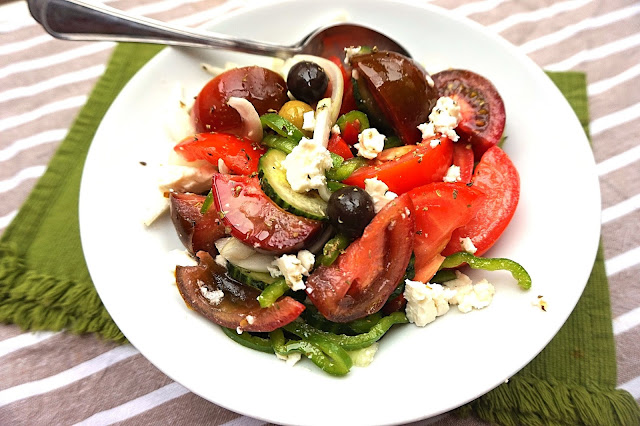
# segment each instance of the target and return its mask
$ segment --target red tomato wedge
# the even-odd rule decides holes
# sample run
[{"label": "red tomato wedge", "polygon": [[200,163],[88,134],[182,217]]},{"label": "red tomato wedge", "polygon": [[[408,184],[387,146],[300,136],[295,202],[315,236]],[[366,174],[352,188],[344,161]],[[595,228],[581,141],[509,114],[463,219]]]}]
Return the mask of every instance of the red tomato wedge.
[{"label": "red tomato wedge", "polygon": [[[257,300],[260,291],[233,280],[226,275],[224,269],[218,265],[208,253],[202,251],[197,253],[200,265],[196,266],[176,266],[176,279],[179,291],[185,302],[189,307],[211,321],[224,327],[253,332],[269,332],[288,324],[298,317],[305,308],[302,304],[287,296],[281,298],[268,308],[261,308]],[[206,298],[203,293],[202,287],[211,292],[221,290],[224,296],[216,303]],[[246,320],[248,316],[254,317],[250,321]]]},{"label": "red tomato wedge", "polygon": [[430,142],[425,140],[421,144],[395,148],[410,149],[410,151],[390,161],[371,161],[370,165],[359,168],[348,178],[342,182],[346,184],[365,188],[365,179],[376,177],[388,186],[389,190],[398,194],[402,194],[414,188],[433,182],[441,181],[452,163],[453,151],[452,141],[445,137],[441,137],[438,145],[431,147]]},{"label": "red tomato wedge", "polygon": [[509,157],[501,148],[494,146],[485,152],[475,170],[473,177],[473,186],[486,194],[487,198],[472,220],[464,226],[455,230],[448,245],[442,253],[446,256],[461,250],[459,238],[469,237],[477,249],[475,256],[482,255],[497,241],[513,217],[519,200],[520,188],[520,182],[518,172]]},{"label": "red tomato wedge", "polygon": [[344,83],[343,97],[340,111],[340,115],[344,114],[350,111],[357,109],[355,98],[353,92],[353,84],[351,80],[351,75],[347,72],[343,63],[341,59],[336,56],[330,56],[328,59],[338,66],[341,71]]},{"label": "red tomato wedge", "polygon": [[186,138],[175,146],[174,150],[188,161],[205,160],[218,167],[218,160],[222,159],[231,172],[236,174],[247,175],[257,172],[259,159],[266,151],[264,147],[239,138],[233,135],[222,133],[200,133]]},{"label": "red tomato wedge", "polygon": [[482,191],[459,182],[453,183],[438,182],[422,186],[409,192],[414,208],[415,234],[414,246],[415,264],[415,280],[427,283],[437,271],[443,259],[440,253],[449,241],[454,230],[468,223],[480,208],[486,198]]},{"label": "red tomato wedge", "polygon": [[254,248],[278,254],[299,250],[323,228],[321,222],[299,217],[284,210],[275,204],[262,190],[257,177],[237,176],[222,174],[213,174],[213,193],[215,205],[222,218],[223,223],[231,229],[230,234]]},{"label": "red tomato wedge", "polygon": [[249,66],[245,67],[229,69],[210,80],[201,90],[195,100],[192,110],[192,118],[197,132],[222,132],[235,134],[243,127],[242,118],[238,112],[228,104],[229,98],[234,97],[246,99],[253,105],[258,115],[262,115],[271,110],[278,111],[289,99],[287,95],[287,86],[282,76],[271,70],[257,66]]},{"label": "red tomato wedge", "polygon": [[310,300],[327,319],[336,322],[346,322],[367,316],[380,310],[402,278],[409,262],[413,248],[414,221],[411,212],[413,207],[409,195],[403,195],[389,203],[379,212],[365,229],[362,237],[352,243],[332,266],[321,266],[314,271],[307,281],[307,293]]},{"label": "red tomato wedge", "polygon": [[331,152],[341,156],[345,159],[348,159],[354,157],[349,147],[345,141],[341,136],[337,134],[333,134],[329,140],[328,143],[327,149]]},{"label": "red tomato wedge", "polygon": [[464,143],[461,141],[453,144],[453,165],[460,167],[460,182],[465,183],[471,182],[474,165],[474,153],[471,144]]},{"label": "red tomato wedge", "polygon": [[352,146],[358,143],[358,137],[361,132],[361,124],[358,119],[345,123],[344,129],[341,134],[342,138],[344,139],[347,144]]}]

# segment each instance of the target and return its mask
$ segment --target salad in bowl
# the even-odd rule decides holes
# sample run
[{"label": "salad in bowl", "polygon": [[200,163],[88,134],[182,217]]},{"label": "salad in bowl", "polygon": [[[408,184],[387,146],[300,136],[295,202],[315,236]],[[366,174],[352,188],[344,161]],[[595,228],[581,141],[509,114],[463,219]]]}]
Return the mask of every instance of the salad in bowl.
[{"label": "salad in bowl", "polygon": [[344,58],[299,55],[270,69],[259,66],[216,68],[204,67],[216,75],[203,87],[192,102],[181,101],[178,127],[171,122],[174,145],[160,187],[170,208],[173,225],[186,249],[175,271],[177,289],[189,308],[221,327],[227,336],[248,348],[271,353],[293,365],[304,356],[330,375],[345,376],[353,365],[365,366],[372,361],[380,340],[391,327],[409,322],[422,328],[448,312],[451,305],[466,313],[489,306],[496,289],[485,278],[474,283],[464,272],[464,268],[510,271],[520,287],[528,290],[532,281],[524,268],[513,260],[482,257],[504,232],[517,208],[520,191],[519,173],[502,147],[506,113],[500,94],[489,80],[471,70],[449,69],[431,75],[413,59],[394,52],[359,46],[346,48]]}]

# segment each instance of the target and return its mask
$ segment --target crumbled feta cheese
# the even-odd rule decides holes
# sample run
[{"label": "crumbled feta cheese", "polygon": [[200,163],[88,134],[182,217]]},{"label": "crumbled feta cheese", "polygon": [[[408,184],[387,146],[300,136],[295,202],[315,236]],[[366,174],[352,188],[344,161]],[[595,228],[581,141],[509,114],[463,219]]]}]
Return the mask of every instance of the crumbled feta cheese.
[{"label": "crumbled feta cheese", "polygon": [[218,163],[218,169],[219,173],[226,174],[230,174],[230,170],[222,158],[219,158]]},{"label": "crumbled feta cheese", "polygon": [[163,192],[175,191],[180,192],[190,192],[199,193],[210,189],[212,176],[215,172],[215,167],[209,164],[196,167],[176,165],[164,165],[158,166],[157,175],[158,188]]},{"label": "crumbled feta cheese", "polygon": [[236,329],[237,334],[240,335],[243,333],[243,330],[239,325]]},{"label": "crumbled feta cheese", "polygon": [[426,139],[434,137],[439,132],[446,136],[454,142],[460,138],[454,130],[461,119],[460,108],[456,101],[449,97],[440,97],[429,116],[429,122],[420,124],[418,128],[422,133],[422,138]]},{"label": "crumbled feta cheese", "polygon": [[313,111],[308,111],[303,114],[303,122],[302,129],[308,131],[312,131],[315,129],[316,123],[315,116],[315,112]]},{"label": "crumbled feta cheese", "polygon": [[419,281],[405,280],[404,298],[408,301],[405,309],[408,320],[418,326],[423,327],[435,320],[437,316],[441,316],[448,312],[449,308],[449,299],[453,296],[453,292],[439,284],[425,284]]},{"label": "crumbled feta cheese", "polygon": [[313,268],[315,262],[315,258],[314,254],[307,250],[302,250],[297,253],[297,257],[300,261],[302,265],[302,267],[309,271]]},{"label": "crumbled feta cheese", "polygon": [[281,355],[276,352],[275,354],[278,359],[283,360],[285,361],[287,365],[292,366],[296,364],[301,358],[301,353],[297,352],[294,352],[290,354],[286,355]]},{"label": "crumbled feta cheese", "polygon": [[489,305],[492,301],[495,290],[494,286],[485,279],[473,285],[470,278],[456,270],[456,279],[443,283],[447,288],[455,291],[455,295],[449,300],[450,305],[458,305],[459,310],[464,313],[468,313],[473,309],[481,309]]},{"label": "crumbled feta cheese", "polygon": [[376,178],[371,178],[369,179],[365,179],[365,190],[372,198],[374,203],[374,207],[375,213],[378,213],[386,204],[398,196],[394,192],[388,191],[388,186],[384,182],[379,180]]},{"label": "crumbled feta cheese", "polygon": [[432,139],[430,142],[430,147],[432,148],[436,148],[441,143],[440,139],[435,138],[437,139]]},{"label": "crumbled feta cheese", "polygon": [[331,133],[333,134],[340,135],[341,133],[340,127],[336,124],[331,128]]},{"label": "crumbled feta cheese", "polygon": [[374,128],[369,128],[362,131],[358,136],[358,142],[354,146],[358,151],[358,155],[368,159],[376,158],[380,152],[384,149],[384,145],[385,135],[381,134]]},{"label": "crumbled feta cheese", "polygon": [[344,48],[345,56],[344,63],[348,65],[350,62],[352,57],[360,53],[362,49],[361,45],[356,47],[354,46],[349,46],[351,47],[346,47]]},{"label": "crumbled feta cheese", "polygon": [[298,145],[291,151],[281,163],[282,167],[286,170],[286,177],[292,189],[297,192],[307,192],[311,190],[326,186],[326,182],[325,171],[333,166],[333,162],[330,153],[324,146],[306,138],[302,138]]},{"label": "crumbled feta cheese", "polygon": [[460,181],[461,178],[460,173],[460,167],[455,165],[451,165],[443,179],[444,182],[455,182]]},{"label": "crumbled feta cheese", "polygon": [[204,283],[200,280],[198,280],[198,284],[200,289],[201,294],[213,305],[218,305],[222,300],[224,296],[224,292],[218,289],[216,290],[209,290]]},{"label": "crumbled feta cheese", "polygon": [[468,237],[463,237],[465,238],[460,238],[460,243],[463,250],[469,253],[474,254],[477,250],[477,249],[470,238]]},{"label": "crumbled feta cheese", "polygon": [[379,342],[376,342],[371,345],[364,348],[347,352],[352,360],[354,366],[361,367],[366,367],[371,364],[379,346]]},{"label": "crumbled feta cheese", "polygon": [[283,275],[279,268],[276,266],[269,266],[268,269],[269,274],[274,278],[278,277]]},{"label": "crumbled feta cheese", "polygon": [[274,276],[283,275],[287,284],[293,291],[304,290],[306,287],[303,280],[303,276],[309,276],[310,272],[314,265],[315,259],[314,255],[310,252],[306,250],[302,250],[296,255],[298,256],[286,254],[274,260],[272,264],[278,268],[279,274],[275,275],[270,268],[270,273]]},{"label": "crumbled feta cheese", "polygon": [[252,324],[255,322],[255,317],[251,315],[247,315],[245,319],[246,319],[247,323],[251,325]]}]

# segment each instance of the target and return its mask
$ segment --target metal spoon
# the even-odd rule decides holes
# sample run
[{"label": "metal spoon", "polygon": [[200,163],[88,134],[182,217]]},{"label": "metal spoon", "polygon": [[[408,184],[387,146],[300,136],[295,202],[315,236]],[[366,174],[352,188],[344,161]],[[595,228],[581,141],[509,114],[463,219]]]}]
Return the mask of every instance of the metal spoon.
[{"label": "metal spoon", "polygon": [[279,57],[285,59],[297,54],[309,54],[318,56],[343,55],[344,47],[365,45],[383,50],[390,50],[410,56],[404,48],[386,36],[369,28],[351,23],[341,23],[319,28],[312,32],[297,43],[287,46],[248,40],[226,35],[183,27],[172,26],[157,20],[129,15],[117,9],[102,5],[86,3],[80,0],[28,0],[29,9],[32,15],[44,28],[48,33],[57,38],[67,40],[138,42],[195,47],[216,48],[254,54]]}]

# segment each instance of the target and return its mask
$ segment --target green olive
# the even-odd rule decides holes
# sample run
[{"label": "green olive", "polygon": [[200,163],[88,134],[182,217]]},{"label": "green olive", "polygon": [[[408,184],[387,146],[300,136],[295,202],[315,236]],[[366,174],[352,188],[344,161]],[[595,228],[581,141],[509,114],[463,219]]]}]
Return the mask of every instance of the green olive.
[{"label": "green olive", "polygon": [[294,100],[287,102],[283,105],[278,113],[281,117],[285,118],[303,132],[306,137],[311,137],[313,132],[311,131],[303,130],[302,128],[304,120],[303,116],[305,112],[313,111],[313,108],[309,105],[301,101]]}]

